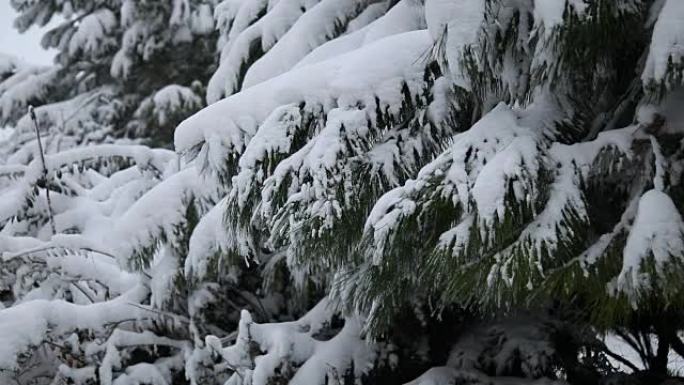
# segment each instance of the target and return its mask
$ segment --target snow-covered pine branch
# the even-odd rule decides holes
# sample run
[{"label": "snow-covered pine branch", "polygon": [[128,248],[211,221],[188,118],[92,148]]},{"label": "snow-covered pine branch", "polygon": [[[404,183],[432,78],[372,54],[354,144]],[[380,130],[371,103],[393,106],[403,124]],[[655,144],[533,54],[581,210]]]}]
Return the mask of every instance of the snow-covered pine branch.
[{"label": "snow-covered pine branch", "polygon": [[[682,106],[680,5],[678,0],[463,0],[223,0],[64,2],[16,0],[20,30],[61,15],[66,20],[46,35],[43,43],[59,50],[55,67],[33,68],[10,58],[0,60],[1,120],[16,127],[12,137],[0,145],[0,337],[0,383],[135,384],[340,384],[407,383],[417,385],[449,383],[597,384],[626,381],[648,384],[666,381],[669,350],[683,356],[684,270]],[[48,171],[44,178],[30,120],[24,116],[26,104],[34,103]],[[602,338],[615,334],[638,354],[638,361],[615,352]],[[628,376],[608,361],[628,367],[645,371]],[[175,152],[154,147],[167,146],[175,125]],[[56,235],[48,229],[48,212],[54,211]],[[46,191],[51,193],[53,210],[46,208]]]}]

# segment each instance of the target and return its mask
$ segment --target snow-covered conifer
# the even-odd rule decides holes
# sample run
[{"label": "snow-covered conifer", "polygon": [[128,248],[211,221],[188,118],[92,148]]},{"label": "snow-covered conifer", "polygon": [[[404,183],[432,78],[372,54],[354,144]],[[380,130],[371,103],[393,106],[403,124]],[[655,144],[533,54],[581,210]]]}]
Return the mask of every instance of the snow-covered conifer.
[{"label": "snow-covered conifer", "polygon": [[[18,125],[0,168],[0,293],[4,309],[0,310],[0,379],[10,383],[193,384],[263,385],[284,384],[550,384],[665,383],[669,354],[683,356],[684,275],[682,57],[684,7],[676,0],[375,0],[225,0],[217,4],[178,0],[171,2],[66,3],[14,1],[22,13],[19,26],[46,22],[55,11],[82,19],[48,35],[49,45],[61,48],[56,67],[36,69],[10,59],[0,61],[0,90],[11,89],[33,73],[51,85],[83,79],[77,94],[67,96],[38,87],[17,89],[2,117]],[[57,118],[55,106],[75,113],[71,129],[88,140],[46,136],[45,170],[34,147],[16,145],[34,123],[20,111],[35,100],[48,103],[36,109],[39,125]],[[113,134],[126,131],[140,135],[175,126],[174,151],[147,147]],[[84,125],[102,123],[78,107],[91,100],[111,125],[82,131]],[[636,352],[637,360],[614,351],[605,337],[617,337]],[[216,48],[219,62],[196,76],[192,69],[206,62]],[[213,8],[217,46],[207,47],[214,33],[207,20]],[[76,70],[86,56],[86,69]]]}]

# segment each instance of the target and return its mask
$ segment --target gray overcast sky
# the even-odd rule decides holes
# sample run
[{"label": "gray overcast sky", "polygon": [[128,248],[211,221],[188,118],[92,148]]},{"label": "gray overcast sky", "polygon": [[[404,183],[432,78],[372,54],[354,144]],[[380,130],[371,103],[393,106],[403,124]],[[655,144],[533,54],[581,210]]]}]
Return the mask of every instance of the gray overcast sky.
[{"label": "gray overcast sky", "polygon": [[41,49],[40,42],[42,31],[34,27],[20,35],[13,26],[13,22],[16,14],[9,4],[9,0],[0,0],[0,52],[16,56],[30,63],[39,64],[51,64],[55,53]]}]

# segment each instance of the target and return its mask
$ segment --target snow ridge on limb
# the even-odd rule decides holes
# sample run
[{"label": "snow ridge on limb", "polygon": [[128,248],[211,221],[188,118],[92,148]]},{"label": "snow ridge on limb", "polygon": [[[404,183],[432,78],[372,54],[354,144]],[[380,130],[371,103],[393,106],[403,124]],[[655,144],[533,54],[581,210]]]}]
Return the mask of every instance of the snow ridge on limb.
[{"label": "snow ridge on limb", "polygon": [[[267,2],[263,0],[253,0],[242,2],[224,1],[217,9],[216,16],[221,35],[219,46],[221,51],[219,67],[208,84],[207,100],[210,104],[244,89],[288,71],[314,49],[329,41],[334,41],[346,33],[354,33],[355,29],[369,22],[379,15],[380,11],[387,8],[391,2],[384,0],[289,0],[274,2]],[[396,25],[395,32],[408,30]]]},{"label": "snow ridge on limb", "polygon": [[221,175],[230,176],[235,174],[237,159],[260,125],[275,108],[283,105],[305,103],[308,109],[327,111],[335,106],[354,105],[358,103],[372,106],[377,98],[389,107],[391,112],[398,109],[397,103],[402,99],[401,87],[405,82],[410,87],[421,82],[425,66],[418,61],[430,46],[430,38],[425,31],[417,31],[386,38],[339,58],[315,64],[316,68],[309,67],[297,69],[245,90],[218,103],[213,104],[179,125],[175,133],[175,145],[178,152],[198,151],[202,158],[200,164]]},{"label": "snow ridge on limb", "polygon": [[[186,215],[190,207],[203,213],[206,204],[216,199],[217,189],[213,184],[202,180],[193,166],[169,176],[169,168],[175,165],[176,155],[166,150],[153,150],[143,146],[101,145],[64,151],[46,157],[50,179],[48,187],[59,191],[56,217],[59,231],[79,229],[84,243],[95,242],[100,245],[95,248],[121,259],[121,263],[143,267],[149,264],[150,250],[156,249],[158,241],[165,239],[172,247],[181,248],[186,246],[173,243],[185,232],[178,229],[187,223]],[[3,223],[7,223],[12,217],[24,218],[30,215],[41,192],[42,170],[34,160],[24,171],[22,178],[0,193],[5,203],[0,212]]]},{"label": "snow ridge on limb", "polygon": [[684,4],[674,0],[667,0],[658,13],[654,27],[645,67],[641,77],[644,84],[647,88],[656,88],[660,85],[668,89],[672,89],[682,84],[684,77],[684,28],[681,21],[684,17]]},{"label": "snow ridge on limb", "polygon": [[[424,6],[420,0],[401,0],[395,5],[380,16],[361,28],[332,40],[314,49],[295,65],[298,67],[326,60],[332,57],[341,55],[388,36],[405,32],[427,28],[424,11]],[[375,7],[380,9],[387,8],[385,3],[375,3],[367,8]]]},{"label": "snow ridge on limb", "polygon": [[302,15],[270,49],[264,47],[265,54],[250,66],[246,73],[242,87],[247,88],[288,71],[298,62],[314,49],[327,41],[332,40],[344,33],[349,22],[359,15],[370,5],[385,0],[322,0]]},{"label": "snow ridge on limb", "polygon": [[264,0],[251,0],[242,3],[240,8],[228,2],[218,15],[225,26],[228,20],[237,20],[237,16],[250,15],[246,20],[256,20],[247,27],[242,21],[230,22],[232,26],[228,39],[224,40],[221,52],[219,66],[209,81],[207,92],[207,102],[211,104],[240,90],[244,75],[248,68],[280,39],[304,13],[321,0],[292,0],[278,1],[270,10]]},{"label": "snow ridge on limb", "polygon": [[476,43],[484,21],[486,0],[469,0],[456,3],[446,0],[427,0],[425,6],[425,14],[429,31],[434,41],[445,45],[443,52],[444,58],[447,68],[443,68],[444,72],[456,77],[454,80],[457,85],[467,89],[469,86],[461,75],[464,69],[461,64],[466,49]]},{"label": "snow ridge on limb", "polygon": [[[234,278],[236,273],[231,269],[239,269],[241,261],[224,261],[226,255],[236,251],[238,255],[245,256],[250,254],[246,244],[237,242],[246,238],[244,235],[230,231],[225,221],[225,214],[228,210],[228,198],[224,197],[201,218],[193,230],[189,241],[188,254],[185,260],[184,271],[185,276],[191,279],[203,280],[208,278],[212,270]],[[227,272],[221,269],[222,265],[226,267]]]},{"label": "snow ridge on limb", "polygon": [[669,264],[681,265],[684,261],[684,223],[680,214],[669,195],[663,192],[654,189],[644,193],[639,200],[637,213],[629,233],[623,253],[622,269],[617,279],[617,288],[619,292],[628,293],[633,299],[643,290],[651,290],[659,283],[650,281],[655,277],[649,270],[649,263],[656,271],[655,278],[664,279]]}]

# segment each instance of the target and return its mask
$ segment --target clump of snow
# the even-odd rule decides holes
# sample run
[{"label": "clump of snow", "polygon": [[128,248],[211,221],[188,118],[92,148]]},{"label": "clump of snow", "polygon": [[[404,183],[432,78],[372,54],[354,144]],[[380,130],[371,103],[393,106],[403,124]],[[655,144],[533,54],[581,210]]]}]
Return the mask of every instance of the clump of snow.
[{"label": "clump of snow", "polygon": [[445,39],[445,56],[449,66],[449,73],[456,77],[458,85],[465,87],[464,79],[460,77],[460,64],[465,49],[476,43],[484,20],[485,12],[485,0],[464,0],[456,2],[449,0],[426,0],[425,7],[425,12],[428,28],[434,41]]},{"label": "clump of snow", "polygon": [[74,56],[78,51],[82,51],[89,55],[94,55],[104,50],[113,43],[110,35],[118,25],[116,15],[109,9],[103,8],[84,17],[79,23],[69,42],[69,53]]},{"label": "clump of snow", "polygon": [[335,175],[333,171],[340,161],[340,154],[346,151],[348,145],[356,140],[362,141],[369,132],[367,125],[368,119],[365,112],[357,109],[334,109],[329,112],[326,124],[319,134],[311,140],[300,150],[278,164],[271,177],[266,180],[262,192],[264,214],[270,217],[272,206],[272,200],[276,191],[285,180],[289,181],[290,185],[288,189],[291,193],[285,204],[297,202],[310,202],[302,206],[309,216],[321,218],[331,226],[330,220],[339,216],[340,207],[345,202],[339,202],[335,199],[329,200],[331,194],[329,189],[337,183],[336,177],[330,178],[329,175]]},{"label": "clump of snow", "polygon": [[155,93],[153,97],[154,107],[154,112],[160,125],[168,124],[169,116],[175,112],[180,111],[191,111],[198,110],[202,105],[202,99],[190,88],[177,85],[168,85]]},{"label": "clump of snow", "polygon": [[645,192],[640,199],[637,214],[629,234],[623,253],[623,260],[622,269],[617,282],[619,290],[632,294],[641,289],[650,288],[649,276],[642,273],[642,269],[651,256],[656,268],[660,270],[673,258],[681,258],[684,254],[684,223],[678,210],[668,195],[661,191],[655,189]]},{"label": "clump of snow", "polygon": [[403,219],[413,215],[418,204],[424,204],[423,191],[428,192],[436,187],[439,192],[431,196],[449,199],[454,206],[462,208],[466,215],[476,213],[485,227],[489,226],[496,218],[500,219],[505,210],[504,199],[510,182],[513,182],[516,199],[525,203],[528,196],[535,194],[537,175],[541,169],[539,161],[543,140],[536,130],[521,126],[519,114],[501,103],[466,132],[456,135],[450,148],[420,171],[416,180],[409,181],[403,186],[389,192],[379,199],[367,218],[365,230],[374,240],[373,259],[377,264],[385,253],[384,248],[388,241],[387,237],[396,232],[396,228]]},{"label": "clump of snow", "polygon": [[[171,151],[158,149],[153,150],[143,146],[109,145],[101,145],[73,149],[50,155],[45,157],[48,174],[55,174],[71,167],[96,164],[105,160],[132,159],[142,168],[150,168],[162,174],[167,167],[168,163],[174,159],[175,155]],[[15,183],[8,189],[3,191],[5,199],[0,202],[0,220],[4,222],[19,212],[26,196],[31,196],[30,192],[43,175],[42,162],[38,159],[34,159],[25,170],[21,180]]]},{"label": "clump of snow", "polygon": [[268,0],[250,0],[246,1],[238,0],[224,0],[215,7],[214,15],[216,27],[220,31],[220,36],[217,45],[221,53],[221,58],[224,59],[224,53],[228,52],[231,46],[239,34],[249,27],[257,18],[261,12],[267,9],[268,4]]},{"label": "clump of snow", "polygon": [[[642,76],[643,83],[648,83],[652,81],[658,82],[662,82],[665,78],[669,70],[670,65],[679,66],[683,66],[682,59],[684,56],[684,2],[677,0],[667,0],[661,10],[654,28],[649,53]],[[684,72],[681,68],[680,71]]]},{"label": "clump of snow", "polygon": [[[175,174],[153,188],[140,198],[124,213],[114,223],[114,227],[109,234],[102,234],[103,240],[115,250],[115,255],[125,258],[133,257],[137,251],[154,243],[163,236],[173,234],[175,227],[185,222],[185,212],[191,200],[194,196],[193,191],[202,187],[202,181],[199,177],[195,168],[188,168]],[[131,261],[122,260],[124,264]]]}]

